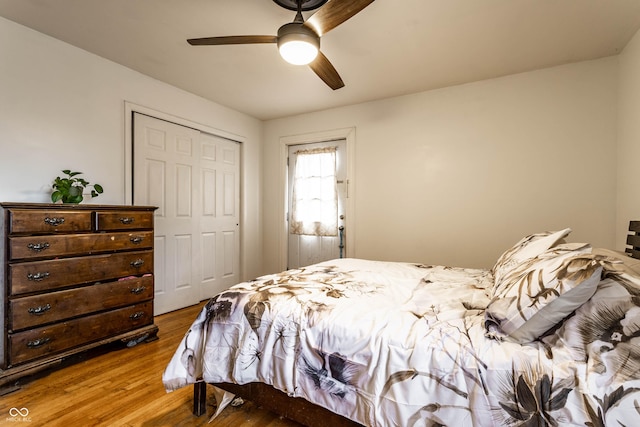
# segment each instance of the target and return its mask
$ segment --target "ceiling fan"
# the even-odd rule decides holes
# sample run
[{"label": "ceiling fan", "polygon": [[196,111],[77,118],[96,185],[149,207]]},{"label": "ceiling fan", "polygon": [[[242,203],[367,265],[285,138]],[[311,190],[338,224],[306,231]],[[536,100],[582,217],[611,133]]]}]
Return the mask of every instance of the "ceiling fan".
[{"label": "ceiling fan", "polygon": [[[286,61],[296,65],[307,65],[330,87],[334,90],[344,87],[344,83],[332,64],[320,50],[320,37],[357,14],[375,0],[273,0],[277,5],[296,12],[296,16],[293,22],[285,24],[279,28],[276,36],[261,35],[228,36],[187,39],[190,45],[215,45],[276,43],[281,55]],[[309,11],[320,8],[305,22],[301,11]]]}]

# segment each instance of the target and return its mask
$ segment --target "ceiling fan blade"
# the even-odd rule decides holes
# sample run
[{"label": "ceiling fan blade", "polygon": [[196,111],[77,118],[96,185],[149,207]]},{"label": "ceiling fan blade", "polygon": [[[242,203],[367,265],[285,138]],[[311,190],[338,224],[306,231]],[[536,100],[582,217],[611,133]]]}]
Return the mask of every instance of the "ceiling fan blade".
[{"label": "ceiling fan blade", "polygon": [[310,68],[330,87],[334,90],[340,89],[345,86],[345,85],[338,73],[334,67],[324,54],[319,51],[316,59],[309,64]]},{"label": "ceiling fan blade", "polygon": [[304,25],[311,27],[320,37],[349,19],[371,4],[375,0],[330,0],[307,20]]},{"label": "ceiling fan blade", "polygon": [[249,35],[245,36],[231,36],[211,37],[188,39],[187,42],[192,45],[220,45],[243,44],[272,43],[277,43],[277,36],[255,35]]}]

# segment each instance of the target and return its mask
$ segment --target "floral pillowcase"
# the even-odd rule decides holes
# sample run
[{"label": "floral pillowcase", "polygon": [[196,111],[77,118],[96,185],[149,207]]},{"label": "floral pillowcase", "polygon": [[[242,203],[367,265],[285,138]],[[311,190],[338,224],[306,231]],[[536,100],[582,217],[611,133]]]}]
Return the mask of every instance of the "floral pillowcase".
[{"label": "floral pillowcase", "polygon": [[511,248],[503,253],[497,261],[491,271],[494,277],[496,285],[502,282],[503,278],[508,275],[523,262],[534,258],[563,240],[567,236],[571,233],[571,229],[567,228],[559,231],[539,233],[526,236],[519,241]]},{"label": "floral pillowcase", "polygon": [[499,259],[494,268],[494,286],[492,290],[492,299],[485,312],[485,325],[488,337],[524,343],[535,340],[588,300],[595,292],[601,277],[602,269],[601,265],[591,253],[591,247],[586,244],[557,244],[572,230],[566,229],[553,233],[544,233],[525,237]]}]

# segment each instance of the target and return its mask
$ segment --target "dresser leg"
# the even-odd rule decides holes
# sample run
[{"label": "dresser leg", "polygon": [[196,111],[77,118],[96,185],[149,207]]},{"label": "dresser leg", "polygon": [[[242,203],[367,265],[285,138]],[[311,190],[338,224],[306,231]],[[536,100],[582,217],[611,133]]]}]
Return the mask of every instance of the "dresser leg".
[{"label": "dresser leg", "polygon": [[146,343],[150,342],[155,341],[159,339],[157,335],[159,330],[157,326],[154,325],[153,328],[154,329],[150,331],[149,335],[145,340]]},{"label": "dresser leg", "polygon": [[16,382],[16,384],[0,386],[0,396],[3,396],[12,393],[21,389],[21,388]]}]

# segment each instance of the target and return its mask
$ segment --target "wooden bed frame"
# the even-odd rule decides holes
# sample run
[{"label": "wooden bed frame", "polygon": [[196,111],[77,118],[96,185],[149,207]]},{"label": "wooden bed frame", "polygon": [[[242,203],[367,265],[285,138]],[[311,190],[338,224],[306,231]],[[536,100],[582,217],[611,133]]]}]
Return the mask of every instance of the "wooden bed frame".
[{"label": "wooden bed frame", "polygon": [[[326,409],[313,404],[302,398],[293,398],[269,385],[258,383],[253,383],[245,385],[223,383],[213,385],[243,398],[294,421],[309,427],[320,427],[329,425],[333,427],[354,427],[362,425],[336,414]],[[625,252],[633,258],[640,259],[640,221],[630,221],[629,232],[626,242],[627,246]],[[193,413],[198,416],[206,414],[206,382],[194,383],[194,400]]]},{"label": "wooden bed frame", "polygon": [[[339,427],[361,427],[361,425],[355,422],[312,403],[302,398],[289,396],[283,392],[263,383],[253,383],[242,385],[223,383],[213,385],[250,401],[259,406],[263,407],[284,417],[309,427],[320,427],[324,426]],[[206,382],[194,383],[194,400],[193,411],[194,415],[199,416],[206,413]]]}]

